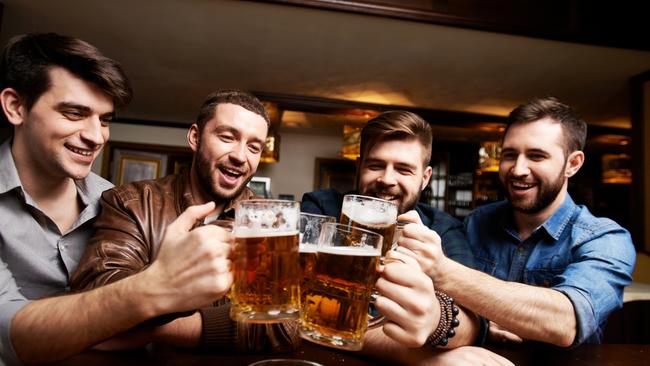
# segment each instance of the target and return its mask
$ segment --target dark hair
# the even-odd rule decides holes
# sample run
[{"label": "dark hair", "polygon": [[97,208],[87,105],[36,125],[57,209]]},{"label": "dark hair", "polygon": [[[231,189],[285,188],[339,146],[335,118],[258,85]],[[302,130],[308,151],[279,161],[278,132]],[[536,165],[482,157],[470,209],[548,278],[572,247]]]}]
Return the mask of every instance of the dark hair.
[{"label": "dark hair", "polygon": [[198,114],[196,121],[199,131],[202,131],[207,121],[211,120],[214,116],[216,105],[228,103],[240,106],[263,117],[269,126],[270,124],[270,120],[267,112],[263,105],[256,97],[249,93],[244,91],[233,89],[218,90],[210,94],[203,103]]},{"label": "dark hair", "polygon": [[411,112],[399,110],[387,111],[382,113],[368,121],[361,131],[360,148],[361,158],[363,159],[373,146],[382,141],[393,140],[402,140],[417,139],[424,149],[424,159],[423,163],[426,168],[429,163],[431,153],[433,133],[430,124],[416,114]]},{"label": "dark hair", "polygon": [[132,97],[132,90],[128,80],[119,63],[101,54],[97,48],[82,40],[53,33],[33,33],[16,36],[10,39],[3,52],[0,61],[0,90],[7,88],[14,88],[24,100],[26,108],[30,110],[40,96],[50,88],[49,69],[54,66],[62,67],[83,80],[94,84],[111,97],[115,106],[126,106]]},{"label": "dark hair", "polygon": [[569,106],[562,103],[557,99],[553,97],[546,97],[533,99],[526,103],[519,106],[512,111],[508,118],[508,124],[504,133],[504,137],[512,124],[527,123],[534,122],[544,118],[549,118],[556,122],[561,124],[563,130],[565,143],[564,150],[566,155],[578,150],[583,150],[585,145],[587,130],[587,124]]}]

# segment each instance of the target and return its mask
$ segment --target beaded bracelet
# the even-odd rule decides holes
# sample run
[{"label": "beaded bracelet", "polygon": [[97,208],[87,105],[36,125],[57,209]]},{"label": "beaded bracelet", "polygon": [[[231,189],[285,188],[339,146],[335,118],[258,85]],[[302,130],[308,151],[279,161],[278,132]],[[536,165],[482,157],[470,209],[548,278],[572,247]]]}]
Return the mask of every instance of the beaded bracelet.
[{"label": "beaded bracelet", "polygon": [[455,328],[459,326],[459,321],[457,317],[459,313],[459,309],[454,304],[453,298],[443,292],[435,291],[435,294],[440,304],[440,319],[437,327],[431,335],[427,338],[427,343],[432,346],[446,346],[450,338],[454,337],[456,334]]}]

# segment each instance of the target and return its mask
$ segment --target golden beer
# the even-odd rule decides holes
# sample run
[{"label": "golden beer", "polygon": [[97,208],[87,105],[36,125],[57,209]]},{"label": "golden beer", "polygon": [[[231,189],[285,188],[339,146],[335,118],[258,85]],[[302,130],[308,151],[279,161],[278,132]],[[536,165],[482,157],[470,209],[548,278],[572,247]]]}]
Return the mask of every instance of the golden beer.
[{"label": "golden beer", "polygon": [[365,222],[357,216],[355,219],[351,219],[345,212],[341,212],[340,223],[344,225],[348,225],[354,228],[358,228],[368,230],[383,236],[383,243],[381,253],[381,257],[385,256],[392,246],[397,224],[396,221],[390,221],[390,217],[386,218],[387,222],[381,223],[371,223]]},{"label": "golden beer", "polygon": [[234,272],[234,281],[231,290],[232,303],[231,312],[232,319],[257,323],[264,323],[273,322],[279,319],[295,319],[299,318],[301,270],[299,266],[298,231],[291,233],[268,233],[264,236],[242,236],[236,235],[233,266]]},{"label": "golden beer", "polygon": [[352,350],[357,350],[361,349],[363,337],[368,326],[368,306],[372,289],[378,277],[379,255],[378,251],[370,250],[358,250],[353,247],[330,247],[319,250],[316,256],[316,264],[308,285],[304,291],[305,297],[302,310],[302,332],[308,335],[310,339],[319,343],[319,338],[326,345]]}]

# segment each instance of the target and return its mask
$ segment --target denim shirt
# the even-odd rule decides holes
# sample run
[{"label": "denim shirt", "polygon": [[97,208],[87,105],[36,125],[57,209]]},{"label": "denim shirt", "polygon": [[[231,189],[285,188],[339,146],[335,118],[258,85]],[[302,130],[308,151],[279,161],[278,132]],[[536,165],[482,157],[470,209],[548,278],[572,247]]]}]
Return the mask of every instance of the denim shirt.
[{"label": "denim shirt", "polygon": [[624,287],[630,283],[636,257],[635,250],[629,232],[610,219],[594,217],[585,206],[575,204],[567,193],[566,199],[551,217],[539,227],[525,240],[520,240],[513,220],[512,209],[507,201],[498,202],[476,209],[465,221],[468,240],[480,270],[499,279],[555,289],[566,295],[573,304],[577,322],[577,333],[574,344],[601,342],[606,321],[611,312],[622,307]]}]

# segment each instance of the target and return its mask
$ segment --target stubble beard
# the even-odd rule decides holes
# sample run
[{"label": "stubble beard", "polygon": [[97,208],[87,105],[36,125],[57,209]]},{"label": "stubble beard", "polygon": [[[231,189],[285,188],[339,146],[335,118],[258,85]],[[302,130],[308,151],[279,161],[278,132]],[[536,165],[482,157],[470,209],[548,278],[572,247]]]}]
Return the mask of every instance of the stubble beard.
[{"label": "stubble beard", "polygon": [[510,191],[502,181],[506,195],[514,210],[522,213],[531,214],[535,214],[540,212],[552,204],[558,196],[561,191],[564,184],[564,179],[563,175],[564,167],[558,177],[547,185],[538,185],[539,190],[536,196],[532,202],[528,204],[520,201],[514,200],[510,194]]},{"label": "stubble beard", "polygon": [[213,168],[217,171],[218,167],[212,165],[209,159],[205,159],[199,148],[197,155],[197,175],[199,183],[203,190],[210,195],[213,201],[218,203],[230,201],[241,194],[250,180],[252,179],[252,175],[241,184],[236,190],[229,194],[218,191],[218,185],[213,174]]}]

